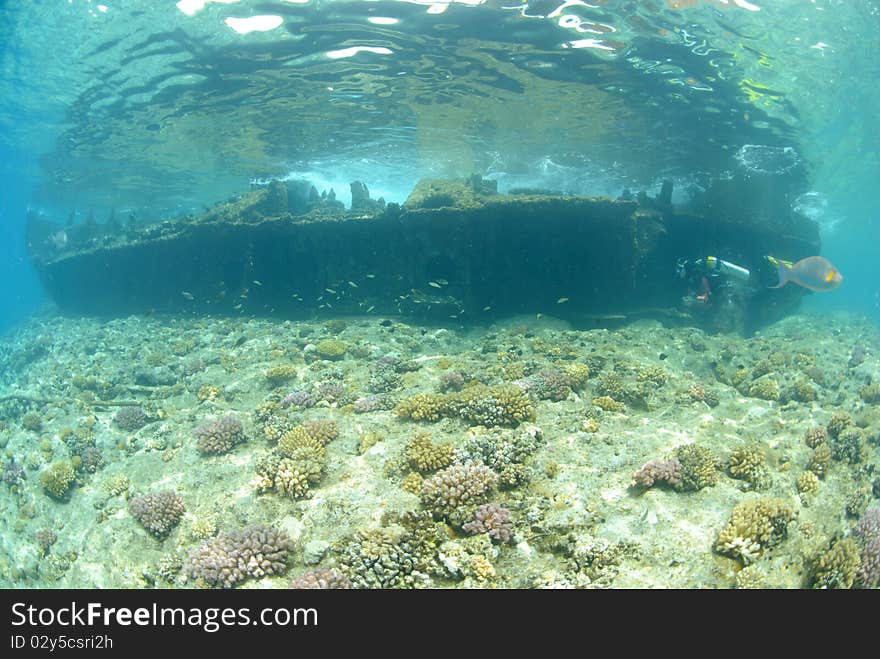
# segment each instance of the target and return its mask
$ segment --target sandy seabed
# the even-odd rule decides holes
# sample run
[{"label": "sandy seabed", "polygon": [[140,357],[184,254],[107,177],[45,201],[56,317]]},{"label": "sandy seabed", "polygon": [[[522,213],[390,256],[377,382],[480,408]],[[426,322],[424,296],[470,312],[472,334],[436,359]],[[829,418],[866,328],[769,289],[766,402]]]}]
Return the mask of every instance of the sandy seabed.
[{"label": "sandy seabed", "polygon": [[[199,570],[197,551],[252,525],[268,525],[292,540],[280,564],[262,571],[242,566],[236,588],[269,588],[328,583],[355,587],[590,588],[856,587],[873,585],[858,561],[865,544],[853,529],[880,496],[880,331],[865,318],[795,315],[747,339],[643,320],[619,329],[579,330],[550,318],[518,317],[481,328],[441,328],[379,318],[326,319],[309,322],[136,316],[106,321],[45,315],[0,339],[0,587],[207,587],[224,585]],[[171,490],[186,511],[169,515],[158,532],[133,514],[129,504],[140,495]],[[227,416],[241,432],[219,448],[203,440]],[[633,476],[651,460],[667,467],[667,480]]]}]

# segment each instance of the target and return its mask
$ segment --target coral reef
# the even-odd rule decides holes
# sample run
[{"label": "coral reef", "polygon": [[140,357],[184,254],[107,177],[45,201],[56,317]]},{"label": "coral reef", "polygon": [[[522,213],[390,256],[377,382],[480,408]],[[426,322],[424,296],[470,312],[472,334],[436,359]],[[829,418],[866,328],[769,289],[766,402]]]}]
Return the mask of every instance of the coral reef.
[{"label": "coral reef", "polygon": [[697,491],[717,484],[719,478],[716,468],[716,459],[712,452],[707,448],[693,444],[686,444],[675,450],[674,457],[681,464],[680,477],[680,489],[686,491]]},{"label": "coral reef", "polygon": [[719,534],[714,546],[716,551],[740,560],[747,565],[763,555],[765,550],[777,546],[786,536],[787,526],[793,517],[793,511],[785,502],[777,498],[765,497],[747,500],[734,507],[730,520]]},{"label": "coral reef", "polygon": [[337,360],[342,358],[346,353],[348,349],[348,344],[344,341],[337,339],[326,339],[319,342],[315,345],[315,351],[322,359],[331,360]]},{"label": "coral reef", "polygon": [[682,464],[678,459],[674,458],[667,460],[653,459],[644,464],[640,469],[633,473],[633,480],[636,485],[643,488],[650,488],[656,483],[665,483],[674,488],[680,488],[682,485]]},{"label": "coral reef", "polygon": [[201,426],[193,432],[197,440],[197,448],[202,454],[213,455],[226,453],[236,445],[247,440],[241,422],[230,414],[219,419]]},{"label": "coral reef", "polygon": [[352,585],[351,581],[345,576],[336,570],[328,568],[314,568],[305,572],[290,582],[289,589],[310,589],[314,590],[351,589]]},{"label": "coral reef", "polygon": [[40,474],[40,481],[44,491],[54,499],[62,500],[66,500],[69,496],[71,488],[75,481],[75,471],[72,462],[64,461],[54,463],[45,471]]},{"label": "coral reef", "polygon": [[211,587],[231,588],[249,578],[261,578],[265,576],[283,573],[287,568],[288,557],[294,548],[293,543],[285,533],[264,525],[254,525],[240,531],[220,532],[217,537],[207,540],[190,553],[183,569],[186,576]]},{"label": "coral reef", "polygon": [[437,473],[424,481],[420,494],[421,504],[438,518],[446,519],[456,526],[471,518],[475,507],[484,502],[490,491],[498,482],[497,474],[480,462],[473,461],[454,465]]},{"label": "coral reef", "polygon": [[830,549],[821,553],[813,562],[810,569],[809,580],[810,586],[815,589],[848,589],[852,586],[860,566],[859,550],[852,538],[844,538],[833,543]]},{"label": "coral reef", "polygon": [[432,443],[430,433],[420,432],[405,446],[405,456],[410,466],[423,474],[433,472],[448,466],[452,460],[453,452],[452,446],[447,444],[436,445]]},{"label": "coral reef", "polygon": [[858,540],[860,548],[860,564],[857,574],[857,582],[859,586],[867,588],[875,588],[880,587],[880,508],[872,508],[865,512],[861,517],[855,529],[855,536]]},{"label": "coral reef", "polygon": [[495,502],[477,506],[473,519],[462,525],[463,530],[472,534],[486,533],[492,540],[502,543],[510,543],[513,539],[513,525],[510,518],[510,511]]},{"label": "coral reef", "polygon": [[767,485],[768,475],[764,453],[760,448],[754,447],[737,448],[731,453],[728,464],[728,471],[732,477],[747,481],[754,489],[761,489]]},{"label": "coral reef", "polygon": [[127,406],[119,409],[114,418],[114,422],[119,429],[129,432],[133,432],[138,430],[148,423],[147,415],[141,407],[137,406]]},{"label": "coral reef", "polygon": [[129,512],[145,529],[158,539],[163,539],[178,525],[185,512],[184,503],[174,490],[164,490],[158,492],[132,497],[129,501]]}]

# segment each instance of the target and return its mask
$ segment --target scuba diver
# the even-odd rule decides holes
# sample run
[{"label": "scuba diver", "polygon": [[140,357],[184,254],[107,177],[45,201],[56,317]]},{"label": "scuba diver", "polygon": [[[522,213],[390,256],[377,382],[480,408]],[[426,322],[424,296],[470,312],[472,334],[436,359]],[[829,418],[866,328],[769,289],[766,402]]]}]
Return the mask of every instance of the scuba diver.
[{"label": "scuba diver", "polygon": [[788,264],[769,256],[763,258],[756,267],[752,268],[713,256],[707,256],[691,259],[680,259],[676,265],[676,276],[686,284],[687,293],[680,302],[690,314],[702,314],[711,325],[713,330],[725,332],[735,331],[742,332],[745,326],[747,308],[753,296],[759,291],[776,283],[776,272],[780,263]]}]

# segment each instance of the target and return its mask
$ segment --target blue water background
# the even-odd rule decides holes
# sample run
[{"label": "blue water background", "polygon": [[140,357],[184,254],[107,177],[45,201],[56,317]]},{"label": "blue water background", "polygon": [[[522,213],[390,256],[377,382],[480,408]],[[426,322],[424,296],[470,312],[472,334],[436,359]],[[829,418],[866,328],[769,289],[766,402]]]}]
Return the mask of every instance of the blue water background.
[{"label": "blue water background", "polygon": [[[831,293],[807,296],[804,309],[824,311],[841,310],[868,315],[880,323],[880,175],[875,166],[880,145],[877,128],[877,66],[862,56],[871,51],[871,44],[862,44],[850,34],[827,34],[826,40],[833,44],[849,43],[853,51],[844,56],[842,47],[827,56],[840,56],[843,63],[838,68],[852,79],[809,90],[835,108],[820,131],[799,137],[809,146],[810,154],[829,153],[828,163],[820,157],[810,163],[812,189],[821,191],[827,200],[826,216],[821,219],[823,246],[822,253],[838,266],[845,278],[844,285]],[[41,131],[42,143],[0,144],[0,273],[3,283],[0,298],[0,331],[5,331],[27,318],[46,303],[34,271],[28,262],[24,242],[24,223],[27,209],[35,204],[33,192],[41,183],[41,159],[47,147],[47,126],[50,139],[53,120],[24,111],[11,96],[0,99],[0,115],[20,128],[19,134],[26,135]],[[370,165],[349,168],[356,173],[371,172],[374,178],[366,179],[376,197],[384,193],[389,200],[403,201],[409,186],[424,172],[400,171],[398,163],[391,167]],[[532,180],[539,185],[546,183],[547,176],[535,170],[534,163],[525,163],[517,181],[521,186]],[[56,219],[61,219],[69,210],[59,205],[51,209]],[[15,61],[19,54],[9,52],[9,43],[0,46],[6,58]],[[221,185],[213,197],[218,202],[229,190]],[[862,26],[866,30],[880,31],[880,25]],[[211,11],[226,11],[225,7],[212,7]],[[611,188],[595,192],[614,194]],[[203,196],[212,197],[211,191],[202,190]],[[332,177],[332,167],[322,172]],[[874,156],[864,161],[865,154]]]}]

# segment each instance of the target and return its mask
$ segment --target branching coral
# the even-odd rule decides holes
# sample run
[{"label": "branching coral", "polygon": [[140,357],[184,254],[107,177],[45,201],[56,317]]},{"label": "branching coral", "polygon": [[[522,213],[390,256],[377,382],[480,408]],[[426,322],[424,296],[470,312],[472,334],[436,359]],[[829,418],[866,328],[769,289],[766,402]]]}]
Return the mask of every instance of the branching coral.
[{"label": "branching coral", "polygon": [[255,525],[236,532],[221,532],[218,536],[203,543],[191,553],[184,567],[185,574],[212,587],[232,588],[238,583],[247,579],[282,573],[286,570],[288,557],[294,548],[293,543],[285,533],[264,525]]},{"label": "branching coral", "polygon": [[228,452],[236,445],[246,440],[241,422],[232,416],[228,415],[206,424],[193,431],[197,441],[198,450],[204,454],[220,454]]},{"label": "branching coral", "polygon": [[734,507],[730,520],[719,534],[715,544],[715,550],[722,554],[737,558],[747,565],[763,555],[764,551],[777,545],[786,537],[787,526],[793,517],[793,511],[785,502],[777,498],[764,497],[744,501]]},{"label": "branching coral", "polygon": [[167,490],[134,497],[129,502],[129,512],[144,528],[157,538],[161,539],[168,535],[173,528],[179,523],[185,511],[184,503],[174,490]]},{"label": "branching coral", "polygon": [[490,490],[498,484],[498,476],[490,469],[480,462],[467,462],[467,463],[454,465],[437,473],[424,481],[420,495],[423,506],[437,517],[446,519],[453,523],[461,524],[472,516],[474,507],[484,502]]}]

